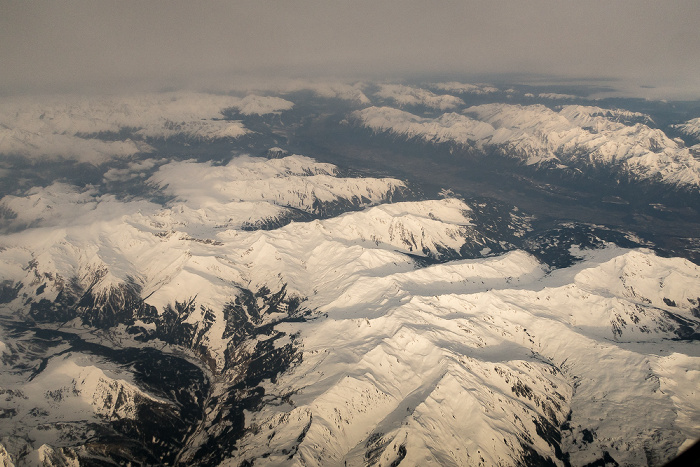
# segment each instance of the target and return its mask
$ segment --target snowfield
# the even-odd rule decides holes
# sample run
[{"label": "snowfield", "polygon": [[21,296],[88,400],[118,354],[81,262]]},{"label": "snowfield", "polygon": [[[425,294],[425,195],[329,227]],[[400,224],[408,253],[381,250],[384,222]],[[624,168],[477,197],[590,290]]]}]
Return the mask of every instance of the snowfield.
[{"label": "snowfield", "polygon": [[[245,352],[265,342],[264,334],[253,334],[234,348],[231,343],[243,328],[271,326],[280,333],[272,349],[294,348],[299,356],[281,372],[256,383],[266,396],[259,405],[244,410],[244,432],[216,463],[231,466],[254,460],[256,465],[513,465],[524,462],[582,465],[610,457],[624,466],[667,461],[700,436],[700,348],[698,344],[700,267],[681,258],[662,258],[645,249],[624,249],[612,245],[596,250],[572,249],[581,260],[569,268],[553,269],[520,249],[475,259],[460,258],[464,251],[487,251],[491,241],[474,219],[472,206],[455,198],[390,203],[407,186],[396,179],[339,177],[337,168],[300,156],[277,159],[238,157],[222,167],[193,161],[163,163],[148,182],[173,197],[166,206],[138,200],[124,200],[61,183],[1,199],[2,207],[17,214],[10,222],[23,231],[0,236],[0,280],[4,295],[1,311],[4,319],[53,322],[38,312],[40,303],[59,303],[75,290],[84,298],[75,306],[83,315],[66,315],[61,332],[108,337],[116,348],[172,348],[204,367],[211,383],[200,427],[181,440],[180,463],[196,463],[198,450],[223,430],[216,417],[232,408],[222,397],[242,375],[232,348]],[[129,369],[79,352],[55,352],[30,374],[15,371],[27,345],[6,329],[2,340],[2,388],[8,397],[0,437],[8,456],[42,460],[85,448],[60,427],[71,423],[137,420],[144,406],[175,410],[172,402],[130,376]],[[468,110],[482,121],[454,113],[447,117],[466,124],[469,132],[512,141],[515,134],[526,136],[531,119],[547,118],[553,127],[544,140],[559,148],[584,134],[570,125],[598,126],[599,135],[655,131],[610,121],[611,115],[596,109],[566,108],[556,115],[545,108],[481,107]],[[196,329],[197,348],[167,343],[164,329],[174,308],[182,322]],[[243,228],[281,217],[283,212],[300,212],[316,217],[266,230]],[[299,300],[308,314],[284,320],[290,302],[274,302],[262,290]],[[442,131],[447,124],[406,116],[406,132],[429,127]],[[405,117],[406,112],[368,108],[362,119]],[[247,321],[232,321],[230,304],[246,301]],[[163,333],[150,341],[131,338],[127,328]],[[105,309],[139,309],[140,316],[107,315]],[[343,209],[325,216],[323,207],[332,205]],[[97,333],[87,322],[106,325]],[[177,304],[189,303],[187,316]]]},{"label": "snowfield", "polygon": [[386,133],[437,144],[452,143],[468,148],[473,147],[483,151],[495,150],[504,157],[512,158],[527,165],[541,165],[563,168],[602,168],[637,181],[660,181],[669,185],[697,190],[700,185],[700,163],[690,151],[658,129],[648,126],[653,123],[649,117],[640,113],[589,106],[567,105],[556,111],[542,105],[518,105],[495,103],[465,108],[462,113],[451,112],[435,117],[424,117],[391,107],[369,107],[353,113],[359,124],[378,133]]}]

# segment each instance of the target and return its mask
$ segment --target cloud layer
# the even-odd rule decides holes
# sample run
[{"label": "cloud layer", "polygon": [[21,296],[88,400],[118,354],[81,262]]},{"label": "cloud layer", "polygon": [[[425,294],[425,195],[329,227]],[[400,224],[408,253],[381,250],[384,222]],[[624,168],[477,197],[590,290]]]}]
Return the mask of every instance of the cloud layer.
[{"label": "cloud layer", "polygon": [[528,2],[441,2],[437,5],[417,0],[389,1],[326,2],[303,0],[279,2],[210,2],[205,5],[185,1],[115,2],[4,2],[0,9],[0,56],[3,62],[0,92],[75,90],[94,89],[102,91],[125,86],[233,86],[243,80],[283,76],[310,77],[321,75],[352,76],[402,76],[430,73],[529,73],[584,77],[611,77],[647,85],[700,90],[696,78],[700,69],[700,37],[695,30],[700,20],[700,5],[694,0],[667,2],[621,0],[614,2],[558,2],[539,0]]},{"label": "cloud layer", "polygon": [[[281,112],[293,108],[293,103],[278,97],[249,95],[242,98],[215,94],[178,92],[170,93],[139,94],[121,97],[79,98],[74,97],[14,98],[3,100],[0,109],[0,155],[17,155],[32,159],[59,158],[99,164],[114,158],[128,157],[141,152],[152,152],[152,147],[140,139],[165,139],[181,135],[196,140],[235,139],[250,132],[239,120],[222,120],[222,110],[233,109],[244,115],[262,115]],[[133,140],[129,138],[116,141],[105,141],[94,136],[103,133],[118,133],[125,129],[132,133]]]}]

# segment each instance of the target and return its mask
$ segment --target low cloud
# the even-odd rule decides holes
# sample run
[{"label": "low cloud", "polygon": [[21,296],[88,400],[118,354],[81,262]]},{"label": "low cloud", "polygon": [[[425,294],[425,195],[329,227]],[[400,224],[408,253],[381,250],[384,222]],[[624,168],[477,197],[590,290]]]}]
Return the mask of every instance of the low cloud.
[{"label": "low cloud", "polygon": [[152,211],[157,207],[153,204],[142,200],[125,203],[117,199],[114,195],[106,194],[100,195],[95,187],[89,186],[81,188],[67,183],[56,182],[46,187],[33,187],[21,196],[8,195],[0,199],[0,211],[5,213],[4,218],[0,218],[0,229],[11,231],[32,227],[76,226],[92,224],[97,221],[108,221],[139,210]]},{"label": "low cloud", "polygon": [[[233,108],[247,115],[277,113],[293,108],[293,103],[282,98],[250,95],[243,98],[214,94],[181,92],[138,94],[121,97],[97,97],[87,98],[71,96],[5,98],[0,104],[0,154],[21,156],[32,159],[60,158],[100,164],[115,158],[123,158],[154,150],[144,140],[150,138],[166,139],[179,135],[198,140],[209,140],[240,137],[250,132],[240,121],[222,120],[222,111]],[[118,140],[113,138],[125,129],[130,137],[119,135]],[[101,139],[102,134],[112,134],[109,140]]]},{"label": "low cloud", "polygon": [[155,166],[166,163],[168,159],[148,159],[141,161],[128,163],[125,168],[111,168],[104,173],[103,180],[105,182],[121,182],[131,180],[137,178],[146,178]]},{"label": "low cloud", "polygon": [[100,164],[115,158],[124,158],[142,152],[149,152],[153,149],[145,143],[128,139],[124,141],[104,141],[97,139],[87,139],[68,134],[44,133],[36,133],[18,128],[0,128],[0,154],[21,156],[31,159],[54,158],[67,159],[94,164]]},{"label": "low cloud", "polygon": [[682,89],[700,95],[700,35],[696,34],[700,18],[700,4],[694,0],[663,2],[644,0],[620,0],[613,2],[555,2],[547,0],[524,2],[474,2],[448,1],[437,4],[414,0],[331,2],[296,0],[281,2],[212,2],[205,5],[186,1],[102,2],[79,0],[68,2],[4,2],[0,9],[0,55],[3,60],[0,92],[113,91],[125,88],[154,90],[165,88],[228,89],[245,84],[255,86],[260,79],[334,77],[349,79],[397,78],[435,74],[468,75],[521,73],[565,77],[611,78],[658,89]]}]

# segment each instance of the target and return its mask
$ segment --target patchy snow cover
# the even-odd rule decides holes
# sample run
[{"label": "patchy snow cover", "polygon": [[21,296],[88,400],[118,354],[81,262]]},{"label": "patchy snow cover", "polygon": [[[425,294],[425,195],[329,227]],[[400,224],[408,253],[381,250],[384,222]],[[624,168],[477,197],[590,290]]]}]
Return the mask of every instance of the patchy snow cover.
[{"label": "patchy snow cover", "polygon": [[202,140],[240,137],[249,132],[240,122],[223,120],[221,111],[233,107],[245,115],[277,113],[292,108],[293,103],[280,98],[249,95],[243,98],[223,95],[178,92],[116,97],[86,98],[70,97],[20,98],[5,98],[0,107],[0,154],[15,155],[31,158],[51,158],[58,157],[99,164],[115,157],[125,157],[141,152],[148,152],[153,149],[142,141],[127,139],[112,141],[100,140],[93,135],[107,132],[118,133],[123,130],[133,131],[133,137],[150,138],[167,138],[179,136]]},{"label": "patchy snow cover", "polygon": [[47,444],[43,444],[37,449],[28,453],[22,457],[22,465],[46,467],[55,467],[59,466],[64,467],[80,467],[80,462],[78,458],[72,455],[74,453],[67,453],[60,449],[55,449]]},{"label": "patchy snow cover", "polygon": [[700,161],[694,158],[690,151],[665,135],[661,130],[652,128],[642,123],[627,124],[626,121],[637,121],[646,117],[638,113],[581,106],[565,106],[558,112],[541,105],[486,104],[465,109],[465,115],[448,113],[435,118],[425,118],[387,107],[372,107],[352,113],[364,126],[374,130],[437,143],[451,142],[481,148],[496,148],[504,154],[530,165],[547,163],[556,165],[605,167],[640,180],[657,180],[681,187],[696,187],[700,185]]},{"label": "patchy snow cover", "polygon": [[383,84],[375,94],[376,96],[393,102],[400,106],[413,106],[422,105],[441,110],[448,110],[464,105],[464,101],[457,97],[449,95],[439,95],[425,89],[420,88],[394,84]]},{"label": "patchy snow cover", "polygon": [[[3,372],[3,412],[13,416],[0,418],[0,430],[8,447],[15,448],[19,441],[13,436],[30,437],[32,445],[37,449],[22,449],[20,465],[81,465],[74,456],[64,456],[59,446],[74,445],[79,441],[86,443],[93,434],[89,425],[104,421],[139,422],[140,410],[145,406],[163,406],[169,404],[145,392],[129,380],[130,373],[115,365],[87,353],[59,352],[44,361],[29,378],[18,372]],[[30,367],[37,362],[27,355],[20,338],[13,355],[15,359],[26,359]],[[60,427],[68,427],[70,444]],[[29,354],[35,349],[30,344]],[[10,459],[5,450],[5,461]],[[0,461],[4,457],[0,450]]]},{"label": "patchy snow cover", "polygon": [[[18,412],[37,408],[46,412],[50,412],[52,417],[64,421],[81,420],[95,417],[114,418],[136,420],[138,404],[162,402],[143,392],[130,382],[106,375],[104,371],[88,362],[89,356],[68,353],[51,359],[44,370],[28,384],[22,385],[22,391],[28,399],[15,399]],[[61,411],[51,410],[60,405]],[[23,404],[32,405],[29,407],[22,407]]]}]

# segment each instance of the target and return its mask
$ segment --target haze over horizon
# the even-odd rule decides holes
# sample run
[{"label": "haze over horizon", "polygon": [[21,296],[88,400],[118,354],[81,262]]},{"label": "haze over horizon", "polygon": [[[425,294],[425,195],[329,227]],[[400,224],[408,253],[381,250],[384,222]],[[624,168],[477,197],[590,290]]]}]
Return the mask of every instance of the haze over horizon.
[{"label": "haze over horizon", "polygon": [[341,3],[310,0],[282,2],[101,2],[79,1],[63,2],[32,2],[4,1],[0,7],[0,58],[4,66],[0,78],[0,94],[71,92],[114,92],[170,88],[227,89],[280,78],[399,79],[431,75],[466,76],[517,76],[521,79],[543,78],[578,79],[604,79],[625,94],[661,98],[700,98],[700,36],[696,28],[700,21],[700,4],[694,1],[653,2],[633,1],[567,3],[539,0],[532,2],[441,2],[438,6],[415,0]]}]

